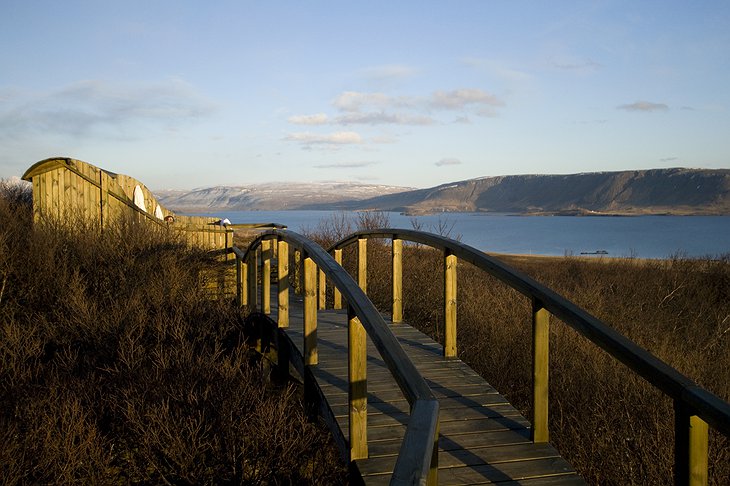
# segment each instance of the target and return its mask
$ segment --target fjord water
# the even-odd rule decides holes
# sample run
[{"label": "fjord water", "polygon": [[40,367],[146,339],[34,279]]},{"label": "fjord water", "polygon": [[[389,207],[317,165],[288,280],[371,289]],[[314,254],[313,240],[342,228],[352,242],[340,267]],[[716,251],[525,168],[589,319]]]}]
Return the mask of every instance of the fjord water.
[{"label": "fjord water", "polygon": [[[451,229],[451,237],[460,236],[463,242],[486,252],[561,256],[568,254],[578,255],[584,252],[606,251],[608,257],[668,258],[677,254],[689,257],[716,257],[730,252],[730,216],[637,216],[627,217],[559,216],[523,216],[476,213],[448,213],[413,217],[387,211],[391,228],[413,229],[413,219],[420,224],[422,230],[438,233],[439,226]],[[211,215],[228,219],[233,223],[274,222],[287,225],[292,231],[315,230],[321,221],[330,219],[341,211],[225,211]],[[358,214],[347,212],[348,216],[356,222]]]}]

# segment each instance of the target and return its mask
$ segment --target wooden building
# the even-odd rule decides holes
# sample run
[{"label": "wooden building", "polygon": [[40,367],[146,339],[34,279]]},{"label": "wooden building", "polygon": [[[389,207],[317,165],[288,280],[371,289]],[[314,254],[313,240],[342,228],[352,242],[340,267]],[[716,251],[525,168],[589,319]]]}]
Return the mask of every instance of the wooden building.
[{"label": "wooden building", "polygon": [[163,207],[148,188],[139,181],[129,176],[108,171],[85,162],[69,158],[49,158],[36,163],[25,172],[23,179],[32,183],[34,220],[51,219],[72,221],[76,218],[98,223],[101,228],[120,218],[128,218],[166,226],[184,233],[191,245],[212,249],[229,249],[233,243],[233,228],[218,225],[218,218],[178,215]]}]

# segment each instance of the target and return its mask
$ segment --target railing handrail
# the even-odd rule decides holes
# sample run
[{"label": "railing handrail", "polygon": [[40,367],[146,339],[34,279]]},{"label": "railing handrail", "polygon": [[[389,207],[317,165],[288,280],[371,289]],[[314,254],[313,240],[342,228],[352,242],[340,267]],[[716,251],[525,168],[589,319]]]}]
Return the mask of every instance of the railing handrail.
[{"label": "railing handrail", "polygon": [[567,299],[523,273],[473,247],[440,235],[408,229],[379,228],[357,231],[337,242],[329,248],[330,252],[344,247],[361,239],[379,238],[386,239],[399,239],[423,244],[449,252],[485,271],[527,296],[539,301],[540,305],[632,370],[674,400],[683,403],[689,410],[730,438],[730,405],[715,394],[699,386],[695,382]]},{"label": "railing handrail", "polygon": [[410,484],[425,483],[428,476],[438,429],[438,402],[425,381],[403,349],[381,315],[364,292],[346,271],[320,245],[297,233],[287,230],[274,229],[266,231],[256,237],[244,252],[235,245],[232,249],[238,259],[247,261],[264,240],[277,239],[293,244],[306,254],[320,269],[346,299],[368,334],[409,403],[411,407],[411,415],[393,473],[391,484]]}]

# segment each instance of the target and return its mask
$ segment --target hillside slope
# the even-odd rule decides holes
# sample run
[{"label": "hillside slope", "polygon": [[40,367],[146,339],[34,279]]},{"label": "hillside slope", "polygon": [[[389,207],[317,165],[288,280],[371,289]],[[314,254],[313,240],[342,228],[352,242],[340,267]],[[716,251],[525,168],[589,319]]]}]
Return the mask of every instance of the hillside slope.
[{"label": "hillside slope", "polygon": [[568,175],[522,175],[479,178],[429,188],[382,196],[343,205],[345,209],[375,209],[416,213],[451,211],[481,211],[532,214],[730,214],[730,170],[705,170],[676,168],[614,172],[585,173]]}]

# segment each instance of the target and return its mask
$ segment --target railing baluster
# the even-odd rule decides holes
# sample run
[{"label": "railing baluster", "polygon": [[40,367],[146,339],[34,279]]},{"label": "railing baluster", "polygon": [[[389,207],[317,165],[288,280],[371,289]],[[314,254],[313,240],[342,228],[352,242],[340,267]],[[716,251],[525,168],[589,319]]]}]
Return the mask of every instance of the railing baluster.
[{"label": "railing baluster", "polygon": [[448,358],[457,356],[456,330],[457,320],[457,257],[446,249],[444,263],[444,306],[445,322],[444,345],[444,357]]},{"label": "railing baluster", "polygon": [[294,289],[295,294],[301,295],[302,289],[302,276],[303,272],[301,267],[302,263],[301,253],[299,249],[295,249],[294,254],[294,266],[292,270],[292,278]]},{"label": "railing baluster", "polygon": [[532,440],[536,443],[549,442],[548,417],[548,388],[549,366],[549,313],[538,300],[533,300],[533,344],[532,348],[533,368],[533,417]]},{"label": "railing baluster", "polygon": [[248,286],[247,299],[251,312],[256,312],[257,308],[257,296],[258,292],[257,287],[257,256],[255,250],[251,255],[247,264],[248,270],[247,274]]},{"label": "railing baluster", "polygon": [[701,486],[708,484],[708,424],[696,415],[692,415],[687,406],[677,399],[675,403],[675,468],[674,472],[676,485]]},{"label": "railing baluster", "polygon": [[358,284],[363,291],[363,292],[367,294],[367,239],[361,237],[358,241]]},{"label": "railing baluster", "polygon": [[248,297],[249,293],[248,282],[248,265],[245,261],[241,260],[241,306],[246,306],[249,302]]},{"label": "railing baluster", "polygon": [[317,304],[316,299],[317,295],[316,286],[317,270],[316,265],[312,259],[305,255],[303,272],[304,282],[304,357],[305,365],[316,365],[318,362],[317,339]]},{"label": "railing baluster", "polygon": [[318,293],[318,308],[323,311],[326,307],[326,287],[327,285],[326,280],[326,276],[324,271],[320,269],[319,272],[319,277],[318,282],[319,280]]},{"label": "railing baluster", "polygon": [[392,322],[397,323],[402,322],[403,314],[402,289],[402,273],[403,247],[401,239],[394,238],[392,241]]},{"label": "railing baluster", "polygon": [[692,415],[690,418],[689,459],[690,485],[694,486],[705,485],[708,483],[708,457],[709,441],[708,424],[698,416]]},{"label": "railing baluster", "polygon": [[237,307],[241,307],[244,305],[243,296],[243,280],[242,263],[241,259],[236,254],[235,258],[236,272],[236,303]]},{"label": "railing baluster", "polygon": [[367,350],[366,331],[350,305],[348,308],[348,381],[350,461],[368,457],[367,433]]},{"label": "railing baluster", "polygon": [[[342,297],[340,291],[335,287],[333,291],[333,308],[337,310],[342,309]],[[341,267],[342,263],[342,249],[336,249],[334,252],[334,259]]]},{"label": "railing baluster", "polygon": [[271,287],[270,283],[271,269],[271,240],[266,239],[261,242],[262,273],[262,312],[268,315],[271,313],[270,298]]},{"label": "railing baluster", "polygon": [[288,243],[280,238],[277,243],[277,249],[278,257],[277,261],[278,287],[278,328],[284,328],[289,326],[289,260]]}]

